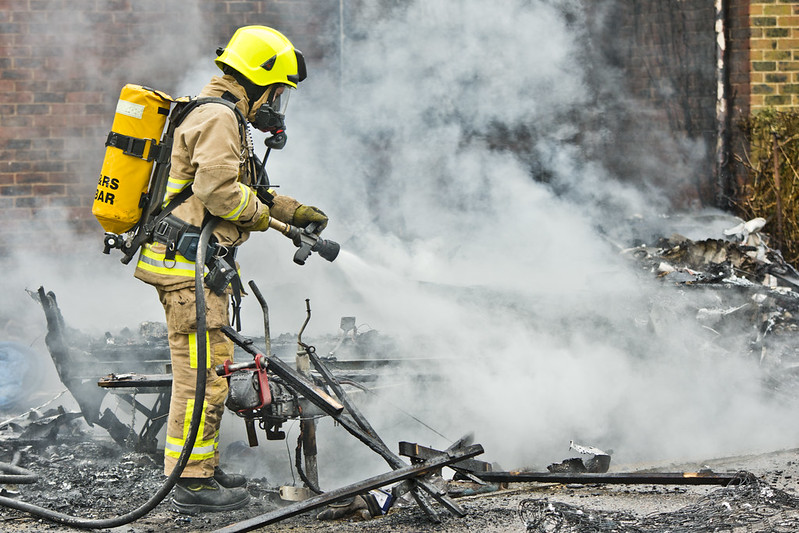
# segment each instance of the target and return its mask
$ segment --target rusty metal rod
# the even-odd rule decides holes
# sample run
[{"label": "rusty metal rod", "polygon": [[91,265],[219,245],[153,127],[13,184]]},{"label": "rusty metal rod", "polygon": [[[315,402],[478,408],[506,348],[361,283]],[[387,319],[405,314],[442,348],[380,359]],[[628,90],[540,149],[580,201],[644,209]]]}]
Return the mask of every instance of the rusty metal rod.
[{"label": "rusty metal rod", "polygon": [[646,473],[570,473],[526,472],[512,471],[508,472],[470,472],[475,476],[487,482],[499,483],[504,482],[537,482],[566,484],[570,483],[589,484],[593,483],[608,484],[652,484],[675,485],[720,485],[739,484],[745,477],[740,472],[730,473],[696,472],[672,473],[660,473],[656,472]]},{"label": "rusty metal rod", "polygon": [[[366,438],[371,442],[370,447],[384,458],[391,467],[396,469],[405,466],[405,462],[397,455],[391,451],[356,405],[352,402],[333,374],[321,360],[316,353],[315,347],[302,344],[315,368],[322,376],[344,406],[349,414],[362,432],[361,437],[350,430],[352,434],[364,442]],[[427,493],[454,515],[460,517],[465,516],[465,512],[444,493],[437,491],[435,486],[423,479],[418,479],[411,482]],[[417,503],[431,519],[434,523],[440,523],[440,517],[422,494],[412,487],[412,494]]]},{"label": "rusty metal rod", "polygon": [[272,356],[269,312],[267,302],[259,289],[253,280],[250,280],[248,284],[262,308],[264,327],[264,336],[265,353]]}]

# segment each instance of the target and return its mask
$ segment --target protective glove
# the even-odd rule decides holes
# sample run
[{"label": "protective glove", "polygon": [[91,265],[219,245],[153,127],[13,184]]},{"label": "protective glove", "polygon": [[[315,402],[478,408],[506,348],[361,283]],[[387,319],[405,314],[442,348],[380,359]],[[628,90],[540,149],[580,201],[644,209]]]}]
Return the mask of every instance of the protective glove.
[{"label": "protective glove", "polygon": [[249,228],[248,227],[249,231],[265,231],[269,228],[270,214],[269,208],[265,204],[263,211],[257,222]]},{"label": "protective glove", "polygon": [[365,520],[372,518],[372,515],[369,510],[366,502],[361,495],[356,496],[329,504],[327,508],[317,515],[317,520],[333,520],[351,516]]},{"label": "protective glove", "polygon": [[292,220],[292,225],[303,228],[314,222],[318,223],[316,233],[320,233],[328,225],[328,218],[323,211],[314,206],[300,205],[294,212]]}]

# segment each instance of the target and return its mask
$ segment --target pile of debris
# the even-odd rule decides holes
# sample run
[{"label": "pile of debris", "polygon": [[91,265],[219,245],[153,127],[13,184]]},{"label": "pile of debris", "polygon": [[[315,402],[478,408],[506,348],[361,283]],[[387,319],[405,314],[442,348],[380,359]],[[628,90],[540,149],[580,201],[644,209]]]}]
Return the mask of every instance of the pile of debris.
[{"label": "pile of debris", "polygon": [[782,292],[799,289],[799,272],[784,260],[780,251],[768,247],[769,237],[761,231],[766,223],[765,219],[753,219],[723,231],[727,239],[692,240],[679,234],[658,238],[654,245],[643,243],[622,251],[638,260],[646,268],[668,282],[685,285],[723,283],[745,286],[760,285]]},{"label": "pile of debris", "polygon": [[728,228],[722,232],[726,238],[713,238],[693,240],[677,233],[655,239],[653,244],[641,243],[634,247],[622,249],[622,253],[637,263],[640,268],[668,285],[687,291],[709,293],[709,297],[697,300],[709,303],[695,308],[697,322],[723,342],[732,343],[738,341],[748,345],[750,354],[758,360],[763,368],[765,379],[773,390],[784,392],[794,390],[799,382],[799,345],[794,341],[799,328],[799,271],[783,259],[780,251],[769,247],[769,236],[761,231],[767,222],[760,217]]},{"label": "pile of debris", "polygon": [[[518,517],[529,531],[689,531],[729,529],[764,520],[775,530],[799,530],[799,500],[744,472],[634,473],[608,473],[612,452],[570,442],[570,449],[591,458],[572,458],[548,466],[548,472],[494,471],[495,466],[472,458],[483,450],[465,439],[442,451],[402,441],[398,455],[381,440],[341,385],[354,385],[362,390],[376,375],[395,364],[393,342],[373,331],[360,331],[353,317],[343,317],[339,334],[317,341],[327,354],[321,357],[290,333],[266,343],[270,371],[286,393],[284,406],[273,393],[274,407],[282,404],[281,418],[308,423],[311,406],[321,410],[313,416],[331,416],[343,428],[387,461],[390,472],[328,493],[314,491],[315,441],[298,441],[296,467],[307,488],[319,494],[286,508],[278,487],[269,487],[265,479],[252,479],[248,487],[256,502],[245,511],[194,519],[172,513],[166,500],[134,527],[155,532],[171,519],[175,529],[209,529],[239,522],[241,531],[305,513],[339,499],[395,483],[397,508],[404,502],[419,508],[402,518],[386,515],[378,529],[425,517],[436,523],[466,516],[470,505],[451,499],[503,491],[511,483],[558,484],[583,487],[601,484],[727,485],[680,511],[643,516],[622,512],[598,511],[544,498],[526,498],[518,504]],[[0,461],[22,461],[26,468],[43,473],[42,481],[20,492],[8,484],[2,495],[33,501],[58,511],[94,516],[118,515],[143,503],[159,489],[164,478],[157,447],[168,406],[171,377],[164,325],[145,323],[138,332],[126,330],[96,340],[68,327],[53,295],[42,288],[30,294],[43,306],[48,325],[47,344],[60,378],[77,402],[80,412],[39,408],[0,423]],[[799,272],[784,261],[778,250],[769,249],[762,218],[727,228],[724,239],[693,240],[678,234],[622,250],[643,271],[667,285],[719,296],[695,300],[713,304],[696,306],[696,320],[718,337],[742,337],[762,365],[773,390],[795,391],[799,376],[799,349],[794,342],[783,342],[799,331]],[[109,393],[129,404],[132,420],[120,420],[114,412],[100,407]],[[247,360],[264,339],[246,339],[227,331]],[[305,347],[309,369],[302,374],[278,360],[299,357],[298,346]],[[99,439],[86,423],[104,428],[115,442]],[[20,520],[20,513],[0,508],[0,520]],[[439,474],[444,465],[457,473],[448,484]],[[306,402],[297,414],[289,409],[300,401]],[[276,424],[267,438],[282,434]],[[741,319],[755,328],[740,328]],[[117,498],[125,493],[124,510]],[[317,385],[326,389],[320,398]]]},{"label": "pile of debris", "polygon": [[[40,478],[34,483],[20,485],[10,484],[2,485],[0,495],[32,503],[57,512],[89,519],[120,516],[144,504],[159,490],[164,480],[163,467],[153,455],[122,448],[115,443],[97,436],[83,423],[76,421],[72,424],[70,436],[65,435],[49,440],[31,440],[24,442],[9,440],[0,441],[0,462],[10,463],[17,461]],[[167,499],[160,503],[150,514],[128,527],[125,531],[150,532],[168,530],[197,531],[199,527],[207,531],[222,527],[241,519],[242,514],[238,512],[226,512],[204,517],[189,517],[173,512]],[[4,531],[24,531],[67,530],[64,526],[49,523],[16,510],[0,506],[0,528]],[[254,499],[246,512],[256,515],[281,506],[276,489],[268,487],[265,479],[250,479],[247,487]]]}]

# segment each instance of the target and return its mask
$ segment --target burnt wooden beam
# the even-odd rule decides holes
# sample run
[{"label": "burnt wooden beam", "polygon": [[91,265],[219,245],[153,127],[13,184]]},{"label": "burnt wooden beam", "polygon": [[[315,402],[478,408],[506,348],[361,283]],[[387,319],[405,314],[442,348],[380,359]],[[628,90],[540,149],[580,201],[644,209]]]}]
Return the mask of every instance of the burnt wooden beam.
[{"label": "burnt wooden beam", "polygon": [[484,481],[498,483],[510,483],[535,482],[568,484],[572,483],[585,484],[649,484],[672,485],[723,485],[738,484],[747,477],[740,472],[728,473],[700,472],[666,473],[652,472],[614,473],[562,473],[509,471],[511,472],[472,472],[472,474]]}]

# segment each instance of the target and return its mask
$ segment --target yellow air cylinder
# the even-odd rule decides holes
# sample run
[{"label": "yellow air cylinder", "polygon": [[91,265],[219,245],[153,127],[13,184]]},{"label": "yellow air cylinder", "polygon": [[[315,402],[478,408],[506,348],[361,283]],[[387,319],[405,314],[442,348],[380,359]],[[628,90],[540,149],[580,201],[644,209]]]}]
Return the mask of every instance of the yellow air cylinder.
[{"label": "yellow air cylinder", "polygon": [[142,197],[147,191],[154,165],[153,156],[157,152],[164,127],[169,114],[172,98],[164,93],[138,85],[128,84],[122,89],[115,113],[111,131],[106,142],[106,150],[92,208],[92,212],[106,232],[120,234],[131,230],[141,217],[143,206]]}]

